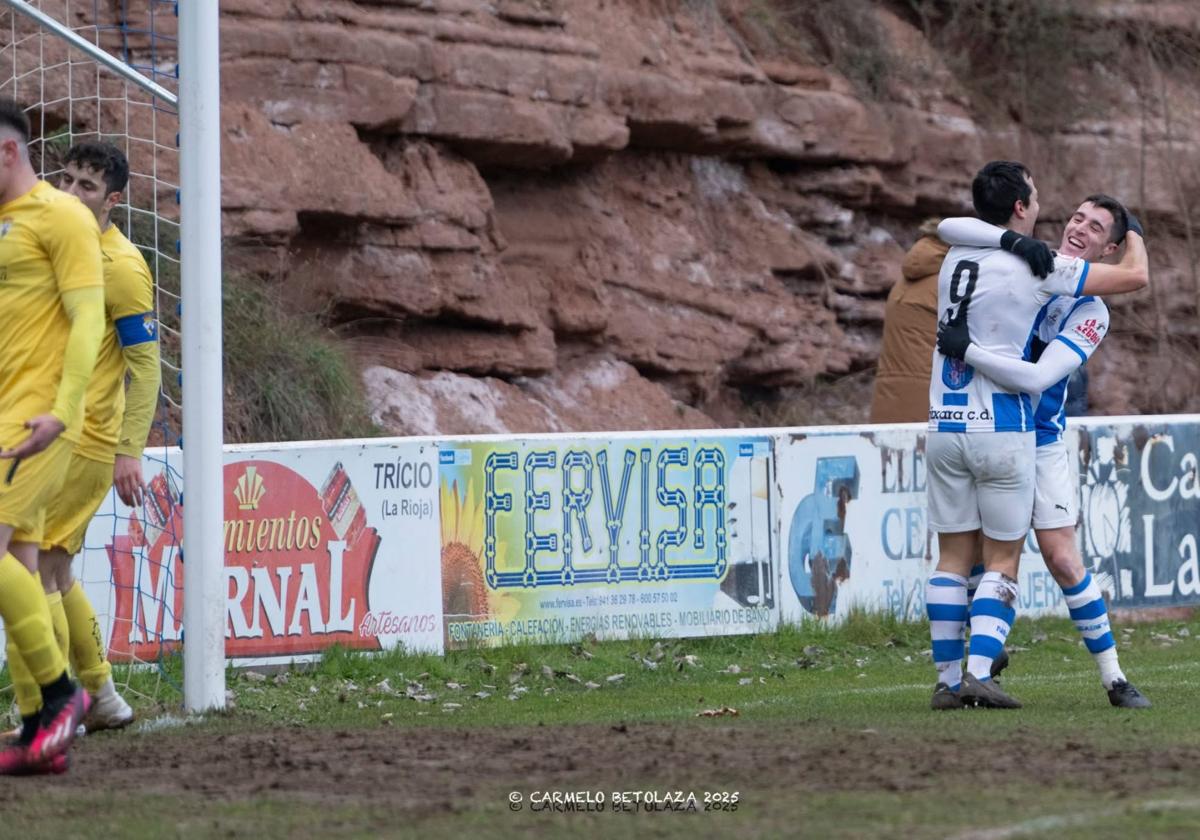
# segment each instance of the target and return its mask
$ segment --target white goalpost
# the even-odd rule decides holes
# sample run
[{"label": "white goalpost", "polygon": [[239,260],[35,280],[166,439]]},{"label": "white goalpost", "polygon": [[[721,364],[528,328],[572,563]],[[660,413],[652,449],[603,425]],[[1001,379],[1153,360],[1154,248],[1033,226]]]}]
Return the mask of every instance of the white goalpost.
[{"label": "white goalpost", "polygon": [[[151,587],[138,576],[127,597],[134,606],[125,621],[144,636],[156,634],[163,649],[169,640],[183,641],[183,696],[189,712],[225,707],[223,503],[223,445],[221,203],[218,3],[214,0],[133,0],[118,5],[97,0],[0,0],[0,96],[12,97],[28,109],[36,136],[30,148],[41,176],[54,179],[62,152],[78,138],[99,136],[122,147],[131,163],[122,227],[147,258],[155,278],[164,370],[157,436],[151,442],[181,448],[185,493],[178,493],[173,482],[179,471],[164,453],[158,488],[152,483],[146,509],[126,516],[136,537],[173,526],[175,503],[182,507],[183,633],[169,633],[180,581],[172,579],[171,562],[158,559]],[[158,624],[145,625],[147,598],[159,601]]]},{"label": "white goalpost", "polygon": [[225,707],[224,656],[223,452],[221,201],[219,67],[219,10],[217,2],[187,0],[180,4],[180,97],[182,252],[187,256],[182,262],[182,363],[187,375],[183,382],[184,468],[189,500],[184,506],[184,555],[188,562],[184,600],[184,623],[190,638],[199,642],[199,651],[185,651],[185,704],[192,712]]}]

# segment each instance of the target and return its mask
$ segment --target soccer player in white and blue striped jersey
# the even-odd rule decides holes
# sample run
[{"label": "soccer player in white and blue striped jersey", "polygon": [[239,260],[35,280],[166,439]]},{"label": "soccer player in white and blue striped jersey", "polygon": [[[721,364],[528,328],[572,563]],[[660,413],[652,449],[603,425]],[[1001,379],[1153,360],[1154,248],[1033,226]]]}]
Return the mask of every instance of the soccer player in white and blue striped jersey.
[{"label": "soccer player in white and blue striped jersey", "polygon": [[[1027,354],[1031,361],[1021,361],[997,355],[970,343],[966,320],[942,327],[939,339],[943,353],[963,360],[1004,386],[1039,395],[1035,400],[1036,489],[1032,524],[1047,567],[1063,591],[1071,618],[1097,664],[1111,705],[1124,708],[1149,708],[1150,701],[1126,679],[1120,665],[1104,599],[1099,586],[1083,564],[1074,535],[1078,517],[1078,467],[1062,438],[1066,425],[1067,382],[1073,372],[1087,362],[1109,329],[1109,312],[1102,301],[1094,297],[1072,298],[1054,297],[1038,313]],[[1072,215],[1063,232],[1059,253],[1095,262],[1114,255],[1130,230],[1140,237],[1142,228],[1118,200],[1103,194],[1090,195]],[[940,233],[949,243],[980,246],[997,241],[1004,231],[973,219],[954,219],[945,221]]]},{"label": "soccer player in white and blue striped jersey", "polygon": [[[926,588],[935,663],[939,677],[931,704],[936,709],[960,707],[964,702],[1001,709],[1021,706],[991,679],[991,669],[1004,644],[1015,613],[1019,553],[1034,510],[1036,450],[1032,399],[1026,391],[1001,385],[966,362],[952,359],[935,350],[930,392],[930,430],[927,441],[929,523],[939,538],[939,563]],[[1030,238],[1038,215],[1037,190],[1027,169],[1017,162],[997,161],[987,164],[973,181],[973,204],[982,219],[1004,226],[996,247],[953,247],[939,275],[939,310],[948,321],[968,322],[968,337],[983,349],[1014,360],[1025,358],[1039,310],[1055,296],[1078,297],[1134,291],[1148,284],[1148,271],[1140,237],[1134,236],[1120,265],[1092,265],[1076,257],[1051,256],[1048,248]],[[967,576],[980,546],[986,569],[975,598],[967,608]],[[961,672],[963,626],[969,617],[972,630],[966,675]]]}]

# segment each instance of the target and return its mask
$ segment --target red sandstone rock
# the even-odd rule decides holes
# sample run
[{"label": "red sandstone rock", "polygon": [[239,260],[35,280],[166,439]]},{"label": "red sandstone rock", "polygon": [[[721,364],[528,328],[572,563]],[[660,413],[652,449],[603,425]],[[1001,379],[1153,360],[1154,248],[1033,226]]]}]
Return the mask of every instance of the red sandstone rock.
[{"label": "red sandstone rock", "polygon": [[[1148,353],[1186,376],[1162,377],[1151,390],[1156,411],[1191,407],[1195,355],[1146,341],[1147,326],[1166,313],[1196,311],[1190,257],[1183,245],[1190,192],[1181,188],[1199,126],[1177,113],[1169,137],[1163,113],[1142,114],[1135,90],[1113,92],[1128,109],[1050,138],[980,127],[964,92],[919,28],[883,9],[875,10],[890,44],[927,73],[923,87],[888,79],[885,102],[870,101],[838,72],[795,50],[764,48],[741,35],[736,15],[751,13],[749,0],[708,4],[648,3],[623,0],[223,0],[224,194],[230,263],[287,280],[306,273],[319,279],[349,346],[370,366],[366,378],[384,428],[415,433],[690,427],[713,421],[673,397],[718,407],[725,422],[737,417],[738,389],[798,385],[874,365],[883,307],[904,252],[925,216],[968,212],[970,177],[988,157],[1022,157],[1032,165],[1043,197],[1042,235],[1055,239],[1062,220],[1081,197],[1099,188],[1134,201],[1149,223],[1156,287],[1114,307],[1116,329],[1093,364],[1093,405],[1114,412],[1150,407],[1137,359]],[[1089,11],[1120,26],[1135,14],[1158,32],[1195,25],[1195,4],[1116,2]],[[1165,78],[1173,98],[1190,95],[1183,79]]]},{"label": "red sandstone rock", "polygon": [[425,321],[410,323],[384,320],[360,322],[350,326],[348,342],[353,351],[367,364],[377,364],[401,371],[417,373],[431,369],[440,369],[477,375],[537,375],[553,372],[557,362],[553,333],[544,328],[513,331],[490,329],[474,329]]},{"label": "red sandstone rock", "polygon": [[225,88],[245,91],[245,101],[254,105],[273,123],[292,124],[302,122],[342,122],[376,129],[398,126],[412,109],[419,84],[415,78],[396,77],[384,69],[354,64],[333,64],[322,61],[281,61],[275,58],[254,58],[222,62],[221,71]]},{"label": "red sandstone rock", "polygon": [[534,431],[587,431],[710,428],[712,419],[672,399],[664,389],[644,379],[631,366],[604,358],[580,365],[571,365],[549,377],[512,383],[492,378],[477,378],[444,372],[418,377],[380,366],[368,367],[364,377],[372,397],[371,411],[377,423],[400,434],[468,434]]}]

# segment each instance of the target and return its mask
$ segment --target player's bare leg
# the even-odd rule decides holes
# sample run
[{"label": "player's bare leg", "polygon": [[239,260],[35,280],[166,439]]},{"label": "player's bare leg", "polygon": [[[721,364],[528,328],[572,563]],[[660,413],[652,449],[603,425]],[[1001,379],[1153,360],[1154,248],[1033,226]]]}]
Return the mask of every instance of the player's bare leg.
[{"label": "player's bare leg", "polygon": [[1008,540],[996,540],[984,534],[982,542],[982,556],[986,572],[997,572],[1015,580],[1018,573],[1021,553],[1025,539],[1024,535],[1020,539]]},{"label": "player's bare leg", "polygon": [[973,559],[976,555],[982,534],[979,529],[958,533],[938,533],[939,559],[936,570],[954,574],[965,577],[973,564]]},{"label": "player's bare leg", "polygon": [[1077,547],[1074,527],[1036,530],[1036,536],[1046,566],[1063,591],[1072,620],[1100,670],[1101,680],[1112,705],[1124,708],[1150,708],[1150,701],[1126,679],[1119,664],[1115,640],[1112,634],[1106,605],[1099,587],[1084,567]]}]

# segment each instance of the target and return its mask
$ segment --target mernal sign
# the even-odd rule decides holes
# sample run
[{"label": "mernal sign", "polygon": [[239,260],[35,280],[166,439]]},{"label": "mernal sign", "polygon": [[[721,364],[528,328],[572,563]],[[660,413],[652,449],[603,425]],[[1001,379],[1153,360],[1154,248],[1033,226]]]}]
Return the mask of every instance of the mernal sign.
[{"label": "mernal sign", "polygon": [[[367,526],[366,512],[341,463],[334,464],[320,489],[289,468],[269,461],[243,461],[225,465],[224,540],[226,561],[226,656],[232,658],[282,657],[314,653],[334,644],[353,648],[380,649],[376,637],[358,632],[363,619],[369,612],[368,594],[371,571],[380,540],[376,530]],[[151,481],[144,523],[132,516],[127,534],[115,536],[109,550],[116,601],[109,643],[110,656],[115,660],[151,660],[182,640],[183,594],[182,511],[177,492],[165,473]]]}]

